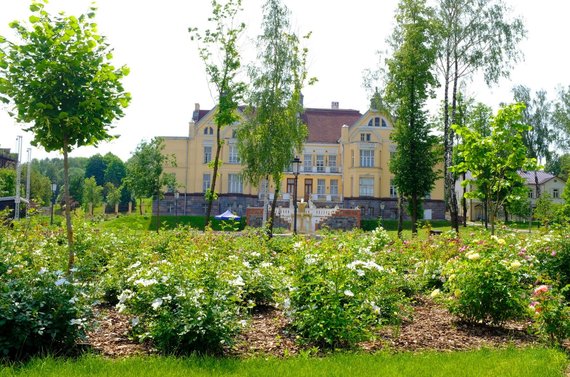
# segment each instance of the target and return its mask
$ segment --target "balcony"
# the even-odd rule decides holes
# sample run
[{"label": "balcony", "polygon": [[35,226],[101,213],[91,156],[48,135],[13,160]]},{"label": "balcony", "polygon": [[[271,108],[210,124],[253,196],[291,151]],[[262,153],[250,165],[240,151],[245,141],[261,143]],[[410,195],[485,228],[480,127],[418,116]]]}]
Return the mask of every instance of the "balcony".
[{"label": "balcony", "polygon": [[[323,202],[342,203],[343,199],[342,195],[338,194],[310,194],[309,199],[314,202]],[[278,199],[278,200],[283,201],[289,201],[293,199],[293,194],[289,193],[280,193]],[[272,201],[274,197],[274,193],[269,193],[268,196],[269,200]],[[259,193],[258,198],[260,201],[264,199],[263,193]],[[303,196],[299,195],[297,200],[301,200],[301,198],[305,198],[306,201],[308,199]]]},{"label": "balcony", "polygon": [[[300,168],[300,172],[303,173],[318,173],[316,174],[323,173],[327,174],[334,173],[340,173],[342,172],[342,168],[337,166],[301,166]],[[293,169],[289,168],[287,172],[291,173]]]}]

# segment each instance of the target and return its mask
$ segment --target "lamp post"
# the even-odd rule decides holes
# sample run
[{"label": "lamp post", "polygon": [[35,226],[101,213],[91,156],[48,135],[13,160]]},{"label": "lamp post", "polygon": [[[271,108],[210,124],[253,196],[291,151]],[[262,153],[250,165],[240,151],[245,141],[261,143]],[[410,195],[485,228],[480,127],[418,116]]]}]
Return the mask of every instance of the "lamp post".
[{"label": "lamp post", "polygon": [[179,193],[177,190],[174,195],[175,199],[175,216],[177,220],[177,204],[179,197]]},{"label": "lamp post", "polygon": [[298,178],[300,167],[301,161],[297,155],[292,161],[293,166],[294,182],[293,202],[294,208],[293,231],[294,234],[297,234],[297,196]]},{"label": "lamp post", "polygon": [[385,204],[384,202],[380,202],[380,211],[381,209],[380,218],[380,224],[382,228],[383,226],[383,211],[385,208]]},{"label": "lamp post", "polygon": [[54,211],[54,204],[55,204],[57,188],[57,184],[56,183],[52,183],[51,185],[52,193],[51,208],[50,225],[53,225]]}]

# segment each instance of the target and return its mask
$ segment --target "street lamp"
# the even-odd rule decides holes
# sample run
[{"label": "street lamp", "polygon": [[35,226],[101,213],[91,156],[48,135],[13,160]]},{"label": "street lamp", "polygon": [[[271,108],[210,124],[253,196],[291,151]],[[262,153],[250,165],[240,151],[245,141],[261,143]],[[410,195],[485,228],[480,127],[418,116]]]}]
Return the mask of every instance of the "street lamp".
[{"label": "street lamp", "polygon": [[177,218],[177,204],[179,197],[179,193],[178,191],[174,193],[175,201],[175,215]]},{"label": "street lamp", "polygon": [[380,218],[380,224],[382,228],[383,226],[383,211],[385,208],[385,204],[384,202],[380,202],[380,211],[381,209]]},{"label": "street lamp", "polygon": [[54,210],[54,206],[56,198],[57,185],[56,183],[52,183],[51,186],[52,192],[51,211],[50,221],[50,225],[53,225]]},{"label": "street lamp", "polygon": [[293,232],[295,234],[297,234],[297,196],[298,178],[300,167],[301,161],[297,155],[292,161],[293,166],[294,182],[294,192],[293,199],[294,209]]}]

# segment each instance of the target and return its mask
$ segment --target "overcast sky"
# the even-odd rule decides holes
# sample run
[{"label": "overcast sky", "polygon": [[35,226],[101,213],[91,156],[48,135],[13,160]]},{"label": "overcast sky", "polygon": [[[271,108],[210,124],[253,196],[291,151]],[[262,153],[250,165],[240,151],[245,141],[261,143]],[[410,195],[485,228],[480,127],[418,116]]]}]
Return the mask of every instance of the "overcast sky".
[{"label": "overcast sky", "polygon": [[[83,147],[73,151],[71,156],[90,156],[94,154],[112,152],[126,161],[142,139],[149,140],[156,136],[183,136],[187,134],[188,125],[195,103],[200,103],[201,108],[210,109],[215,102],[209,87],[203,64],[198,57],[196,43],[191,41],[187,31],[189,26],[204,28],[211,9],[210,0],[97,0],[97,21],[100,33],[106,37],[114,51],[114,65],[128,65],[132,71],[124,83],[133,98],[124,118],[116,122],[114,132],[122,136],[117,140],[101,144],[99,148]],[[337,0],[283,0],[293,13],[291,19],[295,30],[302,34],[312,31],[312,37],[306,45],[309,49],[309,74],[319,79],[315,85],[304,90],[305,106],[329,108],[332,101],[339,101],[340,107],[366,111],[368,107],[367,95],[362,86],[362,71],[377,66],[376,50],[386,50],[386,40],[394,25],[394,16],[397,0],[353,0],[349,2]],[[500,102],[512,101],[511,88],[516,84],[525,84],[534,90],[545,89],[553,97],[557,86],[570,86],[568,70],[570,55],[568,40],[570,33],[570,0],[505,0],[511,6],[514,14],[523,17],[529,36],[521,45],[526,59],[512,71],[510,80],[503,80],[493,88],[487,88],[477,79],[470,83],[467,92],[481,101],[496,108]],[[243,0],[243,19],[249,27],[241,41],[244,61],[251,61],[254,56],[252,41],[259,32],[262,0]],[[12,33],[7,25],[10,21],[27,19],[30,15],[28,0],[0,0],[0,35],[10,38]],[[16,135],[24,135],[23,155],[33,137],[25,132],[7,115],[6,108],[0,108],[0,147],[16,150]],[[78,15],[87,11],[91,0],[50,0],[48,9]],[[49,155],[40,148],[32,148],[32,158],[43,158]],[[59,153],[50,153],[49,157],[58,157]]]}]

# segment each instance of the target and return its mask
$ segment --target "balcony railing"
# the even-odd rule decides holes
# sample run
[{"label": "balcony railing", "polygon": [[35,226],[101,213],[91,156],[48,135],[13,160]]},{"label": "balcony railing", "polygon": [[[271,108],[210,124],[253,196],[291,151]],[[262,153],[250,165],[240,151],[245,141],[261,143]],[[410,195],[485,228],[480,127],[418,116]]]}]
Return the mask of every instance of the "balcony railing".
[{"label": "balcony railing", "polygon": [[[314,202],[330,202],[339,203],[343,201],[342,195],[338,194],[310,194],[309,198]],[[292,199],[293,194],[289,193],[281,193],[277,200],[288,201]],[[258,193],[258,199],[261,200],[265,199],[263,193]],[[268,197],[270,201],[273,200],[274,194],[269,192]],[[299,195],[297,200],[301,200],[304,196]]]},{"label": "balcony railing", "polygon": [[[309,167],[305,166],[300,166],[300,170],[299,168],[300,173],[342,173],[342,168],[338,166],[313,166]],[[287,173],[291,173],[293,172],[292,167],[288,167],[286,170]]]}]

